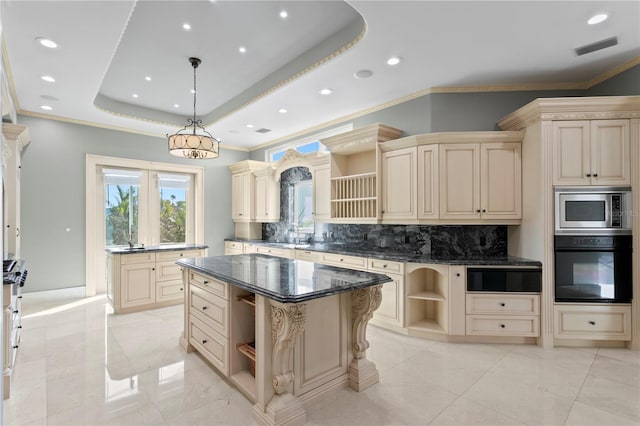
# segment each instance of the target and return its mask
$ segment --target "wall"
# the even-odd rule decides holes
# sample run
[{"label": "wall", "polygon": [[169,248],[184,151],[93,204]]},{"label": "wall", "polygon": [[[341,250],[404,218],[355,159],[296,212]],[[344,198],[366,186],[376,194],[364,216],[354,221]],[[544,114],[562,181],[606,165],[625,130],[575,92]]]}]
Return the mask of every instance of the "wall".
[{"label": "wall", "polygon": [[[222,149],[219,159],[198,161],[173,157],[168,153],[165,139],[19,115],[19,123],[29,126],[32,141],[23,152],[21,181],[22,201],[22,255],[28,261],[29,280],[23,291],[28,292],[80,286],[85,286],[85,155],[90,154],[182,164],[205,166],[205,243],[210,246],[209,253],[213,255],[224,253],[223,240],[234,235],[230,204],[231,196],[231,178],[227,165],[247,158],[248,153]],[[72,231],[66,232],[67,226]]]},{"label": "wall", "polygon": [[640,65],[636,65],[628,70],[613,77],[587,90],[585,94],[587,96],[619,96],[640,95]]}]

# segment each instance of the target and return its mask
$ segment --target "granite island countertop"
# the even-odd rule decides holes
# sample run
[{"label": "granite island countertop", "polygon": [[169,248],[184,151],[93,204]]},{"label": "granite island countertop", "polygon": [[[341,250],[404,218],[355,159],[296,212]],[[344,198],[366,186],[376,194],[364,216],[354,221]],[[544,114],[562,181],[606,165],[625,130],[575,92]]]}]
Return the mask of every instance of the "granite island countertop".
[{"label": "granite island countertop", "polygon": [[105,251],[110,254],[126,254],[151,252],[170,251],[196,250],[208,248],[208,245],[200,244],[184,243],[182,244],[168,244],[144,246],[137,246],[133,248],[125,247],[118,247],[106,248]]},{"label": "granite island countertop", "polygon": [[389,277],[379,274],[323,265],[306,261],[281,258],[259,254],[239,254],[237,255],[206,257],[183,259],[175,262],[179,265],[230,284],[283,303],[296,303],[319,298],[385,283],[392,281]]},{"label": "granite island countertop", "polygon": [[397,251],[387,248],[381,248],[374,250],[360,246],[356,243],[315,243],[299,244],[272,242],[261,240],[245,240],[230,238],[225,240],[252,244],[291,249],[323,252],[403,262],[433,264],[466,265],[492,265],[538,267],[542,266],[541,261],[514,256],[499,256],[471,255],[450,256],[442,257],[429,254]]}]

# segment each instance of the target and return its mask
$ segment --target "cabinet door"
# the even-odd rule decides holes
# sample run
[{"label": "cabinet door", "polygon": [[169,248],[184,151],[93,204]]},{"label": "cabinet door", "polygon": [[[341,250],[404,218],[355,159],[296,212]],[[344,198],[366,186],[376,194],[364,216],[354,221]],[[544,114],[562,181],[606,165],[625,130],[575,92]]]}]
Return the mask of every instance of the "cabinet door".
[{"label": "cabinet door", "polygon": [[553,132],[553,167],[554,173],[553,180],[555,185],[589,185],[591,172],[590,157],[590,128],[589,121],[557,121],[552,124]]},{"label": "cabinet door", "polygon": [[417,150],[418,160],[417,158],[418,176],[417,189],[418,193],[417,200],[417,210],[418,219],[439,219],[439,176],[438,153],[438,145],[429,145],[427,146],[419,146]]},{"label": "cabinet door", "polygon": [[453,144],[451,145],[441,145],[439,149],[440,195],[440,219],[480,219],[480,174],[479,169],[480,165],[479,144]]},{"label": "cabinet door", "polygon": [[416,148],[407,148],[383,153],[382,158],[382,220],[396,220],[417,219],[417,202],[416,198],[417,188],[417,152]]},{"label": "cabinet door", "polygon": [[252,191],[253,187],[252,183],[253,177],[251,173],[242,173],[240,174],[232,175],[232,220],[237,221],[246,222],[252,220],[251,209]]},{"label": "cabinet door", "polygon": [[399,327],[404,327],[404,275],[387,274],[393,281],[382,284],[382,298],[380,306],[375,312],[374,310],[373,318],[379,321]]},{"label": "cabinet door", "polygon": [[138,306],[155,303],[155,293],[156,289],[155,282],[155,264],[126,264],[121,266],[121,289],[120,293],[121,301],[121,308]]},{"label": "cabinet door", "polygon": [[481,218],[486,219],[520,219],[522,202],[521,197],[521,143],[482,143],[481,148],[481,162],[480,166],[481,174],[481,190],[480,194],[481,204]]},{"label": "cabinet door", "polygon": [[330,188],[330,164],[323,165],[314,167],[312,171],[313,185],[314,209],[313,207],[314,221],[319,222],[328,221],[330,218],[330,197],[331,193]]},{"label": "cabinet door", "polygon": [[255,177],[255,220],[258,222],[277,222],[280,218],[280,203],[279,182],[275,182],[272,175],[265,175]]},{"label": "cabinet door", "polygon": [[629,139],[629,120],[593,120],[590,124],[591,153],[590,166],[590,170],[592,175],[591,184],[606,186],[621,185],[630,185],[630,162]]}]

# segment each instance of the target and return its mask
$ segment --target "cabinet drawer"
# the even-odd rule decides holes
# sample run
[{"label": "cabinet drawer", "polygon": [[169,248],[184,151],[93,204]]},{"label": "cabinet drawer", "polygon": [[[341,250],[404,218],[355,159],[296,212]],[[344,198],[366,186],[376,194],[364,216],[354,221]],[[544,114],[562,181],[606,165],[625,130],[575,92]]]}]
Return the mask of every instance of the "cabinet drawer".
[{"label": "cabinet drawer", "polygon": [[120,261],[122,265],[127,264],[152,263],[156,262],[155,261],[155,252],[150,252],[148,253],[142,253],[130,254],[120,255],[121,257]]},{"label": "cabinet drawer", "polygon": [[190,313],[200,319],[217,332],[227,338],[229,334],[228,324],[229,320],[228,301],[217,296],[202,290],[196,287],[190,287]]},{"label": "cabinet drawer", "polygon": [[344,255],[329,253],[322,253],[321,258],[321,262],[332,265],[347,268],[361,270],[367,270],[367,260],[366,258]]},{"label": "cabinet drawer", "polygon": [[229,340],[217,333],[197,318],[192,315],[189,318],[189,343],[192,345],[225,376],[229,376],[229,365],[228,360]]},{"label": "cabinet drawer", "polygon": [[181,279],[182,275],[181,271],[181,267],[173,262],[163,262],[156,264],[156,281],[165,281],[172,280]]},{"label": "cabinet drawer", "polygon": [[554,325],[554,337],[558,338],[577,339],[600,340],[631,340],[631,307],[627,305],[623,306],[618,305],[614,306],[572,305],[554,305],[555,318]]},{"label": "cabinet drawer", "polygon": [[313,262],[321,262],[321,257],[322,257],[321,253],[312,251],[304,250],[295,250],[295,259],[299,260],[303,260]]},{"label": "cabinet drawer", "polygon": [[244,243],[232,241],[225,241],[225,255],[239,254],[243,254],[244,252]]},{"label": "cabinet drawer", "polygon": [[274,256],[286,258],[293,258],[294,253],[291,252],[291,250],[271,247],[260,246],[256,246],[256,253],[264,254]]},{"label": "cabinet drawer", "polygon": [[382,260],[374,259],[368,259],[368,267],[369,271],[372,271],[384,273],[403,274],[404,272],[404,263],[399,262]]},{"label": "cabinet drawer", "polygon": [[175,261],[184,258],[189,258],[200,257],[203,255],[201,250],[182,250],[178,251],[164,251],[156,253],[156,262],[164,262]]},{"label": "cabinet drawer", "polygon": [[228,298],[228,284],[213,278],[203,276],[193,272],[189,272],[189,282],[193,285],[226,299]]},{"label": "cabinet drawer", "polygon": [[503,294],[466,293],[466,314],[495,314],[518,315],[539,315],[539,295],[525,295]]},{"label": "cabinet drawer", "polygon": [[182,302],[184,298],[184,287],[183,283],[179,280],[170,281],[160,282],[156,283],[156,302],[174,301],[178,301]]},{"label": "cabinet drawer", "polygon": [[516,336],[535,337],[539,336],[539,317],[521,317],[513,316],[483,315],[479,316],[473,315],[466,315],[466,335],[473,335],[496,336]]}]

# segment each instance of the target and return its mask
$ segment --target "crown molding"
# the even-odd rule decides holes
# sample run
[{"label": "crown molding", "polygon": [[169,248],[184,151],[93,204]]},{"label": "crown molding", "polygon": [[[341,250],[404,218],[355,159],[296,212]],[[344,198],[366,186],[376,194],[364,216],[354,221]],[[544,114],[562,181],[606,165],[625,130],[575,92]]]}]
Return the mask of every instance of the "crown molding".
[{"label": "crown molding", "polygon": [[577,120],[631,118],[640,118],[640,96],[604,96],[600,97],[540,98],[535,100],[517,110],[498,121],[498,126],[505,130],[521,130],[538,121],[549,120]]},{"label": "crown molding", "polygon": [[390,151],[405,148],[436,144],[487,143],[485,142],[498,143],[521,142],[524,136],[524,131],[462,131],[460,132],[442,132],[414,135],[381,143],[379,145],[382,152]]}]

